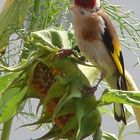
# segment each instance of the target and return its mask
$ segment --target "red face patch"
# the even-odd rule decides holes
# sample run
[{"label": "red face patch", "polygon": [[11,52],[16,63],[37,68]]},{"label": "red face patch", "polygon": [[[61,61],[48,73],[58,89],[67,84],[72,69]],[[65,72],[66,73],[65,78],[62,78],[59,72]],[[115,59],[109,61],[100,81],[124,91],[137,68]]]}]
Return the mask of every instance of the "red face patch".
[{"label": "red face patch", "polygon": [[88,8],[91,9],[95,6],[96,0],[74,0],[74,3],[79,6],[84,8]]}]

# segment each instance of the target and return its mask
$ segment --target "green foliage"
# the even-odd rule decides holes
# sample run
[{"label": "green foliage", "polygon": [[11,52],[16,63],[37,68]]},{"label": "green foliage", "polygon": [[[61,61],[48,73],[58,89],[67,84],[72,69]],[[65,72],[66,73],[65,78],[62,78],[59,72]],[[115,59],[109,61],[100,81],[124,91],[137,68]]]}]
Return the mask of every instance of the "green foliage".
[{"label": "green foliage", "polygon": [[120,39],[122,46],[123,46],[133,53],[133,54],[137,59],[136,65],[137,64],[139,64],[139,55],[137,53],[140,47],[140,23],[139,19],[135,18],[135,13],[133,11],[129,10],[126,11],[120,10],[122,7],[121,5],[115,5],[111,4],[108,0],[105,0],[103,7],[104,7],[111,18],[116,22],[117,22],[118,28],[118,29],[120,32]]},{"label": "green foliage", "polygon": [[17,76],[17,73],[11,73],[3,75],[0,77],[0,84],[1,82],[0,91],[2,94],[6,89],[8,85],[9,87],[16,78]]},{"label": "green foliage", "polygon": [[74,42],[73,32],[71,31],[67,31],[67,32],[61,29],[54,27],[50,27],[52,28],[47,28],[46,30],[42,30],[40,31],[34,32],[31,34],[34,39],[33,42],[35,42],[39,43],[39,42],[46,46],[48,49],[50,48],[54,48],[52,49],[57,51],[58,50],[57,47],[59,48],[63,48],[70,49],[72,46],[73,40]]},{"label": "green foliage", "polygon": [[[64,127],[64,128],[53,127],[48,134],[43,137],[47,138],[60,138],[67,137],[69,136],[65,136],[69,131],[74,130],[78,132],[68,138],[71,139],[80,139],[94,132],[99,125],[100,123],[100,115],[97,109],[96,108],[96,104],[95,97],[93,96],[87,97],[83,97],[82,91],[82,87],[86,85],[89,86],[89,83],[84,74],[82,71],[80,71],[76,64],[71,61],[71,60],[64,57],[56,56],[55,57],[56,53],[52,53],[37,59],[39,60],[50,67],[55,67],[65,74],[63,77],[57,76],[55,82],[51,87],[48,92],[44,103],[43,116],[42,114],[43,118],[46,114],[45,109],[46,111],[46,107],[49,103],[49,102],[55,98],[61,98],[54,110],[52,117],[52,121],[59,117],[69,114],[73,114],[73,113],[77,116],[73,116],[67,123]],[[55,38],[51,38],[51,33],[55,34],[59,40],[57,40],[58,46],[64,46],[66,45],[66,41],[69,45],[71,40],[72,39],[68,40],[69,32],[64,31],[60,30],[56,30],[52,28],[53,29],[50,29],[34,33],[33,35],[38,41],[39,37],[45,41],[43,43],[48,45],[39,49],[45,49],[48,51],[52,52],[56,52],[56,48],[55,48],[50,40]],[[85,126],[88,124],[89,125],[88,129],[85,130]],[[87,106],[89,106],[87,110],[86,108]],[[67,48],[69,46],[68,45],[65,47]],[[79,112],[80,110],[84,113]],[[61,40],[65,39],[65,41]],[[49,38],[48,36],[49,33]],[[51,132],[51,137],[50,135]]]},{"label": "green foliage", "polygon": [[103,94],[103,95],[100,100],[101,100],[101,104],[106,104],[115,102],[120,103],[127,104],[133,106],[135,106],[139,108],[140,106],[140,92],[138,91],[139,92],[133,91],[129,91],[113,90],[105,90]]},{"label": "green foliage", "polygon": [[[7,48],[6,52],[0,59],[0,73],[1,71],[0,80],[0,122],[5,124],[16,115],[21,112],[28,98],[38,98],[40,101],[39,107],[43,106],[41,114],[36,122],[23,125],[22,127],[37,125],[39,129],[43,124],[48,125],[51,123],[52,127],[48,130],[47,134],[38,139],[59,139],[61,138],[75,140],[80,140],[91,135],[92,135],[95,140],[99,140],[103,139],[108,140],[117,140],[126,136],[122,133],[126,127],[122,124],[118,130],[119,136],[102,131],[100,127],[101,123],[101,115],[108,114],[113,117],[112,110],[105,106],[114,102],[123,103],[140,108],[139,92],[130,91],[108,90],[109,89],[104,90],[103,94],[98,101],[93,93],[87,93],[83,90],[85,86],[91,87],[98,77],[98,71],[93,67],[86,63],[85,59],[81,59],[81,54],[77,49],[75,37],[70,25],[68,7],[70,2],[67,0],[49,0],[21,1],[13,0],[11,1],[7,1],[5,9],[0,15],[0,20],[2,24],[0,31],[1,36],[0,45],[1,47],[0,52],[2,52],[4,48]],[[113,19],[118,22],[122,36],[124,46],[129,45],[126,39],[125,32],[127,31],[131,38],[137,45],[139,48],[139,31],[138,27],[139,23],[131,17],[131,14],[127,13],[122,13],[119,6],[114,5],[104,2],[104,7]],[[20,52],[19,58],[16,63],[10,63],[13,59],[12,53],[9,52],[13,49],[16,50],[16,45]],[[60,51],[62,48],[71,49],[75,52],[70,56],[61,56]],[[17,37],[12,47],[7,45],[10,42],[4,42],[15,32]],[[130,19],[138,25],[134,27],[131,23],[127,23]],[[126,117],[129,119],[131,115],[129,112]],[[7,134],[10,133],[3,129]],[[20,39],[19,43],[15,42]],[[137,131],[133,133],[139,134]]]},{"label": "green foliage", "polygon": [[[70,139],[80,139],[91,134],[95,132],[96,128],[100,126],[100,114],[97,108],[97,104],[94,95],[86,96],[82,93],[83,86],[91,86],[84,72],[81,71],[76,63],[72,62],[75,58],[77,62],[77,58],[74,57],[70,58],[65,57],[57,56],[58,50],[59,52],[59,47],[63,47],[70,48],[72,43],[73,33],[71,32],[58,29],[54,28],[51,28],[37,32],[33,32],[31,35],[32,40],[34,40],[30,43],[35,45],[38,51],[34,51],[28,59],[16,66],[9,68],[5,66],[0,66],[3,71],[12,72],[8,75],[4,75],[1,79],[7,79],[9,75],[10,80],[8,90],[4,90],[4,95],[1,101],[7,103],[4,107],[5,112],[9,110],[9,105],[13,106],[13,111],[11,109],[10,116],[7,112],[9,118],[10,118],[17,112],[12,112],[19,109],[21,107],[17,105],[17,99],[14,95],[23,95],[21,99],[20,96],[18,96],[19,102],[25,96],[25,92],[27,98],[31,97],[35,97],[31,86],[32,84],[33,73],[35,69],[38,62],[41,62],[51,69],[58,69],[62,72],[62,76],[56,76],[54,82],[49,89],[45,98],[46,98],[43,104],[43,111],[39,122],[33,124],[41,124],[46,123],[52,121],[59,117],[71,114],[75,115],[70,119],[62,129],[55,125],[55,131],[54,135],[52,132],[54,129],[53,127],[45,137],[47,138],[50,137],[50,132],[52,138],[57,138],[70,137]],[[54,110],[52,117],[48,116],[46,111],[46,107],[53,98],[61,98]],[[28,87],[29,90],[25,89],[24,93],[20,93],[20,92],[17,84],[19,80],[23,87],[21,88]],[[24,73],[22,73],[22,79],[18,77],[16,71],[20,71]],[[71,136],[67,136],[67,133],[72,130],[76,132]],[[89,68],[93,71],[87,72],[90,76],[90,72],[93,74],[97,70]],[[3,112],[5,120],[1,120],[4,122],[8,119]],[[84,128],[88,123],[88,129]],[[55,47],[56,43],[55,42],[57,40],[57,46]],[[88,109],[85,108],[89,105]],[[53,38],[52,35],[56,35]],[[14,96],[16,98],[10,98]],[[30,70],[27,69],[30,67]],[[9,97],[8,100],[6,97]],[[80,67],[82,68],[82,64]],[[45,120],[43,119],[45,116]]]},{"label": "green foliage", "polygon": [[19,108],[20,103],[21,104],[26,92],[26,89],[20,90],[22,89],[14,88],[10,88],[12,89],[8,89],[1,98],[0,103],[0,123],[3,123],[7,121],[13,117],[17,112]]},{"label": "green foliage", "polygon": [[[31,5],[31,0],[13,0],[5,2],[4,7],[1,13],[0,14],[0,24],[1,22],[0,31],[0,52],[9,44],[8,39],[11,34],[15,32],[15,29],[16,31],[18,27],[19,29],[21,25],[22,26],[23,23],[27,14],[28,10],[28,9]],[[20,6],[21,5],[23,6]]]}]

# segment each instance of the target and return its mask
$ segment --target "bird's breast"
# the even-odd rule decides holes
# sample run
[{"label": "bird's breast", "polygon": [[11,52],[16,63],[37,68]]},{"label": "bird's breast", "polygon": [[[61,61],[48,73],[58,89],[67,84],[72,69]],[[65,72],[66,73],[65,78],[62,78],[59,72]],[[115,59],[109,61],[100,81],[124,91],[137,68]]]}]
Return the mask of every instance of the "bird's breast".
[{"label": "bird's breast", "polygon": [[95,40],[100,39],[100,34],[102,31],[100,30],[102,30],[100,22],[100,17],[97,15],[93,16],[93,17],[91,16],[87,17],[89,16],[85,17],[84,16],[80,17],[77,17],[75,14],[73,17],[73,26],[77,37],[83,38],[84,40],[91,41]]},{"label": "bird's breast", "polygon": [[115,70],[116,72],[116,68],[114,62],[112,58],[108,52],[108,51],[105,46],[103,42],[100,40],[95,41],[91,42],[80,39],[77,38],[77,40],[79,48],[82,52],[85,57],[94,65],[99,69],[102,71],[106,70],[105,71],[107,72],[108,70],[113,73]]}]

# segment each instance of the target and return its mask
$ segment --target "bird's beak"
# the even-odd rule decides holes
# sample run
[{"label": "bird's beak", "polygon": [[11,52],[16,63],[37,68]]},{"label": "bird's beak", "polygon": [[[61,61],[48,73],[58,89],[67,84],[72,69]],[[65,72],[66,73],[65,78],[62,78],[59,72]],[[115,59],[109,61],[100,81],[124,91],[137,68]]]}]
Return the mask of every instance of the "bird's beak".
[{"label": "bird's beak", "polygon": [[70,8],[71,12],[72,10],[73,12],[74,6],[73,4]]}]

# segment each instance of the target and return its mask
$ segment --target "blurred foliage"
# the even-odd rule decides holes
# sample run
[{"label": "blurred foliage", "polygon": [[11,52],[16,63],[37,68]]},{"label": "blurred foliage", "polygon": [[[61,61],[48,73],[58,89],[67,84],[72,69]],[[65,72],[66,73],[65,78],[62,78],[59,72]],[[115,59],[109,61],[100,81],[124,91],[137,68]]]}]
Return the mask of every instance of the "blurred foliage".
[{"label": "blurred foliage", "polygon": [[16,29],[21,27],[22,26],[25,19],[25,17],[27,14],[29,7],[30,9],[31,4],[31,0],[24,0],[26,1],[18,0],[8,0],[6,1],[5,1],[2,11],[0,14],[0,24],[1,22],[0,31],[0,52],[2,52],[6,46],[7,44],[8,46],[9,39],[8,39],[12,33],[14,33]]},{"label": "blurred foliage", "polygon": [[[121,124],[118,128],[118,136],[101,130],[101,115],[107,114],[113,117],[111,109],[105,106],[112,103],[117,100],[117,102],[140,107],[139,98],[139,92],[128,92],[113,90],[104,90],[103,95],[97,99],[93,94],[84,92],[85,86],[91,87],[95,83],[98,78],[98,74],[97,70],[85,61],[77,48],[74,35],[71,24],[69,8],[71,2],[68,0],[28,0],[24,1],[16,0],[6,0],[2,11],[0,15],[1,26],[0,29],[0,50],[1,54],[0,61],[0,122],[5,125],[9,119],[17,115],[30,116],[36,120],[32,123],[25,124],[21,127],[27,127],[38,126],[35,130],[43,126],[47,127],[48,131],[43,137],[37,139],[58,139],[62,138],[66,139],[79,140],[92,135],[94,139],[99,139],[112,140],[123,139],[127,134],[124,133],[125,128],[129,127],[133,124],[134,120],[129,122],[130,117],[134,114],[127,113],[128,127]],[[113,5],[106,1],[103,1],[103,6],[110,16],[117,22],[121,35],[121,41],[123,46],[127,46],[135,55],[135,50],[139,48],[140,44],[139,39],[140,34],[139,29],[140,22],[132,16],[132,12],[122,12],[119,5]],[[35,112],[29,111],[29,113],[23,111],[26,104],[32,98],[40,100],[40,102]],[[74,53],[69,56],[62,56],[64,47],[66,49],[72,49]],[[136,47],[130,47],[132,42],[138,46]],[[41,109],[41,114],[37,113],[39,109]],[[139,56],[137,54],[138,62],[139,64]],[[28,107],[30,111],[32,105]],[[8,133],[6,129],[1,130],[4,131]],[[138,132],[134,132],[135,134],[139,134]],[[128,37],[130,38],[128,42]]]},{"label": "blurred foliage", "polygon": [[140,20],[135,17],[135,13],[132,11],[130,10],[124,11],[120,9],[124,6],[118,5],[114,5],[109,2],[110,1],[105,0],[103,7],[104,7],[111,18],[115,21],[117,25],[116,26],[118,27],[118,31],[120,31],[120,39],[122,46],[123,46],[133,53],[137,59],[136,65],[140,63],[140,59],[138,54],[136,53],[139,51],[140,45]]}]

